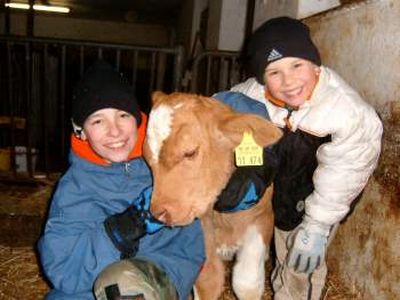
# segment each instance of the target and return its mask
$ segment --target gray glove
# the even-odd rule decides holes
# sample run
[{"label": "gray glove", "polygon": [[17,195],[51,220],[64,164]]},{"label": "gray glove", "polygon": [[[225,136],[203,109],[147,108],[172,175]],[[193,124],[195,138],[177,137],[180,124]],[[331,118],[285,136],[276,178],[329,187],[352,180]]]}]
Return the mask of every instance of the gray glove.
[{"label": "gray glove", "polygon": [[317,268],[319,267],[325,258],[327,242],[331,226],[323,224],[305,216],[303,221],[294,232],[292,237],[288,239],[288,244],[289,252],[287,258],[287,264],[289,268],[293,268],[295,271],[310,274]]}]

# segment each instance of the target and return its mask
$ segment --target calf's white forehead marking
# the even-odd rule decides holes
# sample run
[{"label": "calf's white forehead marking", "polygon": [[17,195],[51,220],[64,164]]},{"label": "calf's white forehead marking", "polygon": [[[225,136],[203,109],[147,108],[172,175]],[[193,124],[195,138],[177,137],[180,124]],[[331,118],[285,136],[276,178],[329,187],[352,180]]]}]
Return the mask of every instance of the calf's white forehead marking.
[{"label": "calf's white forehead marking", "polygon": [[163,142],[167,139],[171,132],[171,129],[174,109],[169,106],[162,104],[151,111],[148,124],[147,131],[147,141],[152,155],[152,159],[157,162],[158,161],[160,152]]}]

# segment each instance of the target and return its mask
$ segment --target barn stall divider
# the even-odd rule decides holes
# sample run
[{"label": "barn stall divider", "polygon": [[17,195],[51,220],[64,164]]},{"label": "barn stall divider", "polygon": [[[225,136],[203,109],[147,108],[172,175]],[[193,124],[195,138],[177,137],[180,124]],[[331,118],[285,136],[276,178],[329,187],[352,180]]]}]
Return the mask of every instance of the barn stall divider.
[{"label": "barn stall divider", "polygon": [[182,76],[183,48],[179,46],[170,48],[161,48],[49,39],[0,36],[0,173],[2,178],[44,178],[51,173],[63,171],[66,166],[71,128],[70,121],[70,103],[72,88],[87,66],[97,59],[105,59],[126,75],[135,88],[142,110],[147,113],[150,108],[150,96],[152,91],[161,90],[168,92],[179,90]]}]

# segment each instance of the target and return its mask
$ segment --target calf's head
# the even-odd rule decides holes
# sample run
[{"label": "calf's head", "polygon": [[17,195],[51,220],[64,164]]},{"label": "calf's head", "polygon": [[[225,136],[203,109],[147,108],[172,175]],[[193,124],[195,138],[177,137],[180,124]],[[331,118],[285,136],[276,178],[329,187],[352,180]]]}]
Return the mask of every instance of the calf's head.
[{"label": "calf's head", "polygon": [[281,131],[271,123],[262,118],[255,115],[234,112],[230,107],[214,99],[186,93],[174,93],[167,95],[156,91],[153,95],[153,105],[150,115],[144,147],[144,157],[148,163],[153,173],[153,192],[151,202],[151,212],[155,217],[169,225],[185,225],[200,217],[213,207],[219,194],[226,184],[235,168],[234,161],[234,148],[241,142],[244,132],[251,132],[256,142],[263,147],[274,143],[281,137]]}]

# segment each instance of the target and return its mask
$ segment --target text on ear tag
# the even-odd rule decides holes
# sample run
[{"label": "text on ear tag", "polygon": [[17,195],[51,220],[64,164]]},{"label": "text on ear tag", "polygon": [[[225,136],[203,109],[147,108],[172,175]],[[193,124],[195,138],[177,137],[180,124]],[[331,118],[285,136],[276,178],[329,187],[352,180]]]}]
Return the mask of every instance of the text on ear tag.
[{"label": "text on ear tag", "polygon": [[235,162],[237,167],[250,166],[263,166],[263,148],[256,143],[253,137],[252,133],[245,132],[242,139],[241,143],[235,148]]}]

